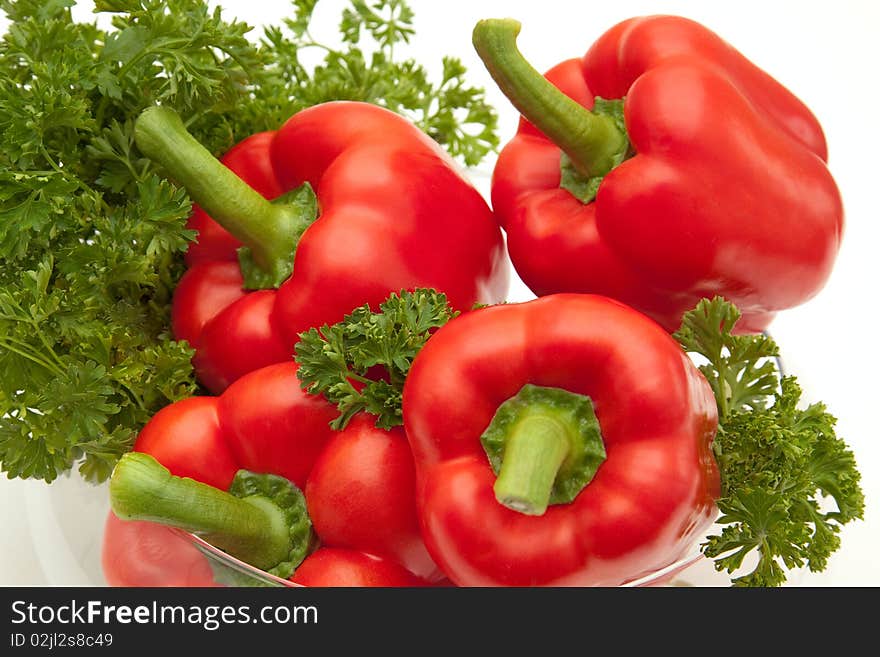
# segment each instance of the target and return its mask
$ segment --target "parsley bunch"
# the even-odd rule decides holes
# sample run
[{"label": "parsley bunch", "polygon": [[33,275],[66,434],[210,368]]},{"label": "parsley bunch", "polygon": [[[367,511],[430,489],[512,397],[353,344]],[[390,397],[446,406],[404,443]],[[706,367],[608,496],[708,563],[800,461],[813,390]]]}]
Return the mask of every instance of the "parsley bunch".
[{"label": "parsley bunch", "polygon": [[[260,51],[269,55],[266,73],[272,80],[256,88],[255,121],[270,119],[278,124],[299,109],[331,99],[354,100],[375,103],[408,117],[449,152],[470,166],[477,164],[498,146],[496,110],[487,103],[484,90],[468,86],[465,79],[466,69],[459,58],[448,56],[442,57],[442,74],[439,83],[432,83],[424,66],[410,58],[402,59],[395,56],[395,47],[407,44],[414,35],[413,12],[404,0],[351,0],[349,7],[343,11],[339,27],[342,48],[336,48],[316,39],[310,29],[317,0],[294,0],[296,15],[284,21],[284,27],[267,27]],[[323,53],[323,61],[310,69],[302,63],[302,55],[316,51]]]},{"label": "parsley bunch", "polygon": [[828,558],[840,545],[839,531],[842,525],[863,516],[864,498],[854,456],[834,430],[836,420],[820,402],[801,408],[801,390],[793,376],[781,376],[776,364],[777,344],[767,335],[736,335],[732,333],[741,313],[731,304],[718,297],[700,302],[696,309],[685,314],[680,330],[675,335],[686,351],[701,355],[707,362],[699,367],[714,391],[719,411],[719,430],[713,446],[721,474],[722,492],[717,505],[722,514],[716,522],[724,527],[719,535],[710,536],[701,549],[706,556],[715,559],[716,570],[734,573],[742,570],[749,554],[758,558],[752,569],[732,580],[737,586],[778,586],[786,580],[785,568],[807,567],[814,572],[825,570]]},{"label": "parsley bunch", "polygon": [[[328,100],[353,99],[377,103],[408,115],[469,165],[477,162],[497,145],[495,112],[485,103],[482,91],[465,86],[459,61],[444,59],[443,81],[433,85],[419,63],[394,58],[393,47],[413,36],[412,13],[402,0],[353,1],[341,18],[342,49],[326,48],[310,37],[309,26],[317,0],[297,0],[283,26],[267,28],[262,39],[248,39],[251,27],[209,8],[205,0],[96,0],[95,11],[112,13],[111,30],[72,20],[73,0],[0,0],[10,26],[0,42],[0,303],[0,467],[8,476],[51,480],[76,466],[89,481],[105,480],[119,456],[130,449],[139,429],[164,405],[197,392],[187,344],[173,341],[168,325],[171,294],[183,270],[182,255],[194,235],[184,227],[192,205],[184,191],[163,180],[153,164],[139,153],[133,140],[133,120],[144,108],[159,103],[175,109],[199,141],[217,155],[253,132],[277,128],[298,109]],[[326,59],[310,72],[300,61],[301,50],[325,49]]]}]

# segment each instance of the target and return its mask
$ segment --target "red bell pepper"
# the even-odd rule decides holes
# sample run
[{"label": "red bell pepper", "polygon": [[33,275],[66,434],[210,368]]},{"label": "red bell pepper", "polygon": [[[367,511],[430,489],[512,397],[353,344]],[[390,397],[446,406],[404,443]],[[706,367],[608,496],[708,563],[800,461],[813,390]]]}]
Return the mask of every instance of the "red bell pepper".
[{"label": "red bell pepper", "polygon": [[677,329],[682,315],[704,297],[720,295],[742,310],[739,331],[763,331],[777,311],[805,302],[824,287],[838,252],[844,224],[840,193],[828,169],[825,137],[815,117],[795,96],[711,31],[692,21],[672,16],[652,16],[625,20],[602,35],[581,59],[566,60],[549,71],[545,79],[525,61],[515,45],[520,24],[511,20],[482,20],[474,30],[474,44],[499,86],[523,116],[517,134],[500,152],[492,182],[492,206],[507,235],[510,258],[523,281],[539,296],[556,292],[591,292],[615,297],[657,319],[669,332]]},{"label": "red bell pepper", "polygon": [[450,157],[411,122],[387,110],[366,103],[331,102],[301,111],[276,132],[253,136],[228,153],[224,167],[187,133],[180,119],[169,108],[151,107],[138,118],[135,133],[138,147],[185,187],[199,207],[190,224],[200,232],[199,241],[188,253],[189,268],[177,288],[172,308],[174,337],[187,341],[195,348],[194,367],[205,388],[216,394],[247,372],[291,358],[298,334],[308,328],[341,320],[344,314],[365,303],[378,304],[394,291],[422,286],[445,290],[455,308],[468,309],[478,302],[500,302],[506,293],[508,276],[502,235],[483,197],[467,182]]},{"label": "red bell pepper", "polygon": [[435,561],[455,584],[462,586],[511,585],[619,585],[676,562],[701,537],[717,513],[714,501],[720,493],[719,473],[711,449],[718,422],[716,402],[708,382],[670,335],[646,316],[607,297],[559,293],[521,304],[497,305],[460,316],[438,329],[414,359],[403,389],[403,418],[416,463],[417,499],[424,540]]},{"label": "red bell pepper", "polygon": [[296,364],[291,361],[256,370],[238,380],[218,397],[193,397],[165,407],[140,431],[133,452],[122,457],[111,478],[110,492],[113,509],[120,518],[159,522],[204,535],[206,540],[244,561],[285,579],[311,548],[313,529],[321,545],[366,552],[395,563],[418,577],[433,581],[441,577],[421,540],[414,496],[414,467],[409,446],[400,429],[391,432],[375,427],[365,414],[354,418],[343,431],[335,431],[328,425],[336,413],[325,400],[302,391],[296,375]]}]

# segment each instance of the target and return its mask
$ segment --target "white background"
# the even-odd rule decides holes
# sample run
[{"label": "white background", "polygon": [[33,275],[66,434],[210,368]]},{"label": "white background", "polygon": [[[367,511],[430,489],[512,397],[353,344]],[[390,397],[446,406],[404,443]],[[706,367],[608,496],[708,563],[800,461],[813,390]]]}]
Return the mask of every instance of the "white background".
[{"label": "white background", "polygon": [[[845,237],[838,263],[826,288],[809,303],[780,315],[771,328],[790,370],[803,383],[808,402],[823,400],[839,419],[838,430],[856,452],[868,505],[864,521],[854,523],[842,530],[842,546],[824,573],[802,575],[800,586],[880,586],[880,452],[877,415],[880,366],[876,344],[878,325],[877,292],[880,237],[876,194],[880,187],[877,66],[880,62],[880,3],[862,0],[772,2],[768,0],[728,2],[615,0],[611,2],[481,0],[436,2],[410,0],[416,15],[416,38],[407,52],[437,73],[441,55],[456,54],[468,66],[472,83],[485,86],[500,113],[502,140],[512,136],[518,118],[487,76],[470,43],[470,29],[480,17],[513,17],[524,23],[519,48],[540,71],[564,59],[583,54],[591,42],[615,23],[632,16],[653,13],[673,13],[696,19],[715,31],[798,95],[815,113],[825,129],[830,152],[830,167],[841,189],[847,214]],[[33,525],[44,523],[38,518],[27,519],[35,497],[46,497],[43,483],[0,480],[0,584],[67,584],[58,568],[46,568],[45,549],[36,549],[31,538]],[[223,1],[226,13],[259,28],[290,14],[286,0]],[[342,0],[322,0],[316,15],[316,35],[332,43]],[[511,301],[529,297],[520,284],[511,290]],[[79,3],[76,15],[89,19],[90,3]]]}]

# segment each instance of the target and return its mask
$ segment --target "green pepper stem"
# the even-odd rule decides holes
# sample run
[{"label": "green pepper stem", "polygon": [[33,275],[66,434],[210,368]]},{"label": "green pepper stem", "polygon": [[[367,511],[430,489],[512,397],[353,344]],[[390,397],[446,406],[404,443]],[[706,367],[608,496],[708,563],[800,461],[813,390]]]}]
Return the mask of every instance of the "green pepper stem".
[{"label": "green pepper stem", "polygon": [[564,389],[524,384],[518,393],[501,404],[480,439],[493,470],[497,476],[494,488],[497,501],[508,508],[529,515],[542,515],[550,504],[566,504],[572,502],[589,483],[606,457],[605,447],[591,398]]},{"label": "green pepper stem", "polygon": [[487,19],[478,22],[473,31],[473,44],[489,72],[501,90],[521,114],[567,154],[578,171],[588,177],[603,176],[619,163],[629,147],[628,139],[609,117],[593,113],[563,93],[528,63],[517,47],[516,40],[522,25],[513,19]]},{"label": "green pepper stem", "polygon": [[263,197],[220,162],[188,132],[178,114],[171,108],[157,106],[146,109],[135,122],[135,141],[142,153],[163,167],[211,217],[249,248],[255,264],[269,275],[288,266],[298,239],[311,218],[303,219],[297,209],[282,203],[273,203]]},{"label": "green pepper stem", "polygon": [[287,559],[290,552],[290,531],[283,512],[271,500],[257,495],[241,498],[189,478],[174,476],[154,458],[148,454],[132,452],[124,455],[115,468],[110,481],[110,497],[112,510],[120,519],[152,521],[179,528],[196,534],[240,560],[267,571]]},{"label": "green pepper stem", "polygon": [[566,429],[559,421],[544,415],[526,417],[517,425],[508,439],[499,473],[494,486],[495,496],[499,503],[513,510],[528,515],[542,515],[547,509],[559,469],[569,453],[570,447]]}]

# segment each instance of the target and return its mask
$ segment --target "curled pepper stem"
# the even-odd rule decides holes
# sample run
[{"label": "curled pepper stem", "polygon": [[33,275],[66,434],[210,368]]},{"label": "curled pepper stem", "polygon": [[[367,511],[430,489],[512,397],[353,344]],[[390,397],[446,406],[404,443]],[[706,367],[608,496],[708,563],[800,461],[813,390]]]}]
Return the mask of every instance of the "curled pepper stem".
[{"label": "curled pepper stem", "polygon": [[592,112],[564,94],[528,63],[517,47],[516,40],[522,25],[514,19],[486,19],[478,22],[473,31],[473,43],[487,69],[502,91],[521,114],[539,129],[565,153],[579,172],[588,177],[602,177],[619,163],[629,147],[628,138],[610,117]]},{"label": "curled pepper stem", "polygon": [[289,276],[297,243],[303,231],[314,220],[295,203],[273,203],[263,197],[218,160],[188,132],[179,115],[169,107],[156,106],[145,109],[135,122],[135,141],[142,153],[165,169],[210,216],[246,246],[254,263],[272,282],[261,287],[276,287]]},{"label": "curled pepper stem", "polygon": [[122,520],[147,520],[179,528],[196,534],[240,560],[268,571],[288,559],[291,551],[290,529],[283,510],[266,497],[257,495],[241,498],[198,481],[173,475],[153,457],[143,453],[132,452],[124,455],[115,468],[110,481],[110,495],[112,511]]},{"label": "curled pepper stem", "polygon": [[498,502],[511,509],[527,515],[541,515],[546,511],[557,475],[570,450],[570,445],[565,429],[558,421],[546,416],[534,416],[521,421],[508,439],[499,473],[494,486],[495,495]]}]

